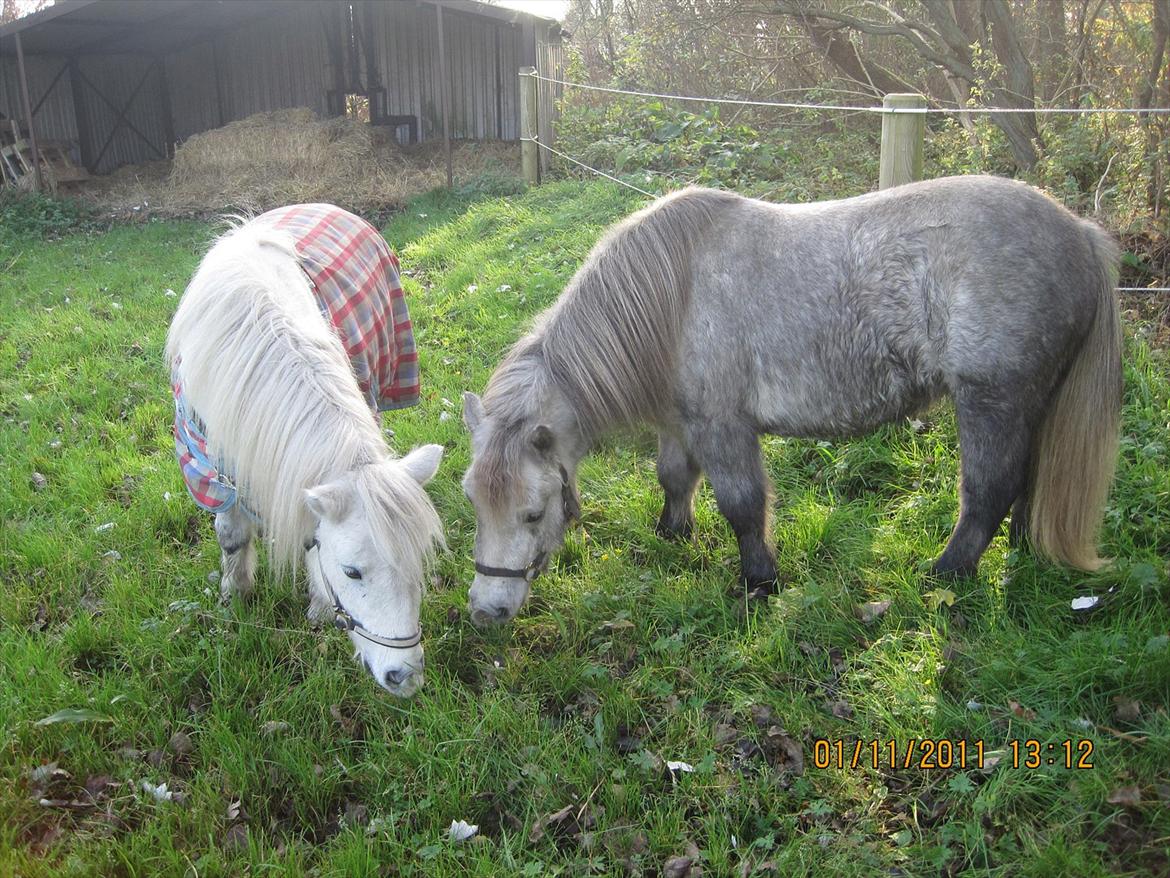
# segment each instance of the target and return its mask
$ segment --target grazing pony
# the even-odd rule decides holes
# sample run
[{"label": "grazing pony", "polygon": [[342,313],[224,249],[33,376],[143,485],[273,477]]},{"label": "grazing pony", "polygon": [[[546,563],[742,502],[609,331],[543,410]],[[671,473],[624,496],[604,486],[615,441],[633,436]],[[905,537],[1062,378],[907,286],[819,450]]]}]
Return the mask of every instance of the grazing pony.
[{"label": "grazing pony", "polygon": [[398,460],[386,446],[379,424],[379,411],[413,404],[418,398],[417,358],[395,257],[379,233],[363,220],[331,205],[296,205],[265,213],[222,236],[203,259],[172,320],[165,349],[176,403],[175,444],[184,478],[196,504],[215,514],[215,530],[222,553],[221,596],[246,595],[253,587],[256,563],[253,535],[262,530],[274,570],[287,573],[304,560],[310,580],[310,619],[333,618],[349,634],[364,667],[392,694],[408,697],[423,683],[423,662],[419,618],[423,580],[429,557],[442,540],[439,518],[422,486],[436,473],[443,448],[429,444]]},{"label": "grazing pony", "polygon": [[980,175],[926,181],[849,199],[800,205],[773,204],[695,187],[662,198],[613,227],[596,245],[561,297],[516,344],[492,376],[482,399],[466,393],[463,416],[471,434],[473,460],[463,483],[477,514],[476,571],[469,602],[474,622],[502,621],[514,616],[577,509],[576,466],[601,434],[646,422],[659,433],[658,478],[666,494],[658,532],[686,537],[693,527],[692,500],[703,472],[739,543],[742,578],[750,590],[775,587],[775,557],[768,543],[769,491],[758,444],[759,433],[822,438],[856,436],[911,414],[947,394],[955,404],[961,453],[960,514],[933,572],[970,575],[1010,508],[1014,540],[1027,534],[1036,550],[1053,560],[1089,570],[1099,566],[1097,534],[1116,462],[1122,381],[1120,321],[1115,292],[1117,250],[1105,232],[1024,183]]}]

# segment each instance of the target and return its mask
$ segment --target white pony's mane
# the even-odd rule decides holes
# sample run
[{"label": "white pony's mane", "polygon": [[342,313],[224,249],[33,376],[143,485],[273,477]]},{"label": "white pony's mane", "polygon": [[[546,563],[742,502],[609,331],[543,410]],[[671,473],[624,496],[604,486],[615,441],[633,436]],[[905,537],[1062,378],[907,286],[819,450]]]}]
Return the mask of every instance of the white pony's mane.
[{"label": "white pony's mane", "polygon": [[322,318],[308,280],[300,268],[293,239],[288,234],[247,223],[224,234],[205,257],[185,293],[167,335],[166,358],[170,368],[179,356],[184,395],[205,425],[211,454],[224,463],[248,507],[262,519],[272,566],[278,571],[298,566],[305,539],[313,533],[314,524],[303,490],[338,479],[350,471],[382,559],[417,581],[431,549],[442,542],[440,521],[423,488],[395,461],[354,378],[347,353],[333,328]]}]

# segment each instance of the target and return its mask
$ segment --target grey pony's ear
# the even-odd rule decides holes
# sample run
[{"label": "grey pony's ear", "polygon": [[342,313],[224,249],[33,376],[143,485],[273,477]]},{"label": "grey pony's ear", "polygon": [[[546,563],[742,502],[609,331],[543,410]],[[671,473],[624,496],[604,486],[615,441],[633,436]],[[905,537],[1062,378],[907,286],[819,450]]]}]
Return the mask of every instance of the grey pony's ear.
[{"label": "grey pony's ear", "polygon": [[339,482],[333,482],[306,489],[304,493],[306,504],[319,522],[325,520],[335,522],[342,520],[349,511],[353,498],[353,491],[349,485]]},{"label": "grey pony's ear", "polygon": [[443,446],[436,444],[428,444],[414,449],[400,461],[407,473],[421,485],[427,484],[437,472],[444,450]]},{"label": "grey pony's ear", "polygon": [[477,395],[469,391],[465,391],[463,395],[464,406],[463,411],[463,416],[464,422],[470,432],[475,433],[484,420],[485,415],[482,402]]},{"label": "grey pony's ear", "polygon": [[552,450],[555,443],[555,439],[554,435],[549,427],[542,424],[533,428],[530,434],[529,440],[533,448],[543,456]]}]

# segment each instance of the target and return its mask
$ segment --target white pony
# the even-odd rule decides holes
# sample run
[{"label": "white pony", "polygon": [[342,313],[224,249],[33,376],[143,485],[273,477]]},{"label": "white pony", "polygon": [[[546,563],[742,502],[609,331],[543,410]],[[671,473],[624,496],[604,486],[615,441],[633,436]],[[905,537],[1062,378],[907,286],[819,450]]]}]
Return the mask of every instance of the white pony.
[{"label": "white pony", "polygon": [[310,575],[310,619],[333,618],[348,631],[362,663],[380,685],[396,696],[410,697],[424,681],[419,617],[423,582],[429,558],[442,541],[440,521],[422,486],[436,473],[443,448],[426,444],[399,460],[386,448],[377,412],[417,401],[417,361],[397,274],[397,260],[377,231],[359,218],[330,205],[299,205],[274,211],[248,221],[220,238],[206,255],[183,296],[169,329],[166,351],[176,402],[176,449],[191,495],[200,506],[216,513],[215,528],[222,553],[221,596],[245,595],[252,590],[256,565],[253,535],[263,530],[270,563],[278,574],[295,570],[302,558]]}]

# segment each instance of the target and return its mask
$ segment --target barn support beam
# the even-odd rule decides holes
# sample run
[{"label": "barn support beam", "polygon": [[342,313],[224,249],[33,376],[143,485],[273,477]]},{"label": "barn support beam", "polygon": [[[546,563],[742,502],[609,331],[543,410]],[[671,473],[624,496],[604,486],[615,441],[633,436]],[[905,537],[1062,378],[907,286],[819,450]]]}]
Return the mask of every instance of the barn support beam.
[{"label": "barn support beam", "polygon": [[21,35],[18,30],[14,35],[17,54],[19,82],[20,86],[22,106],[28,129],[34,168],[34,179],[37,191],[44,191],[44,183],[41,165],[41,158],[34,123],[29,92]]},{"label": "barn support beam", "polygon": [[67,63],[69,69],[75,119],[78,135],[79,148],[82,165],[91,173],[96,173],[96,163],[94,159],[92,126],[89,111],[89,107],[85,99],[84,82],[81,74],[76,56],[70,56]]},{"label": "barn support beam", "polygon": [[440,97],[447,178],[447,188],[453,188],[453,172],[450,137],[449,112],[450,97],[449,84],[449,73],[446,63],[442,5],[436,4],[438,47],[440,74]]},{"label": "barn support beam", "polygon": [[156,59],[159,75],[160,98],[165,142],[165,153],[168,158],[173,157],[175,141],[174,122],[169,84],[164,56],[160,55]]}]

